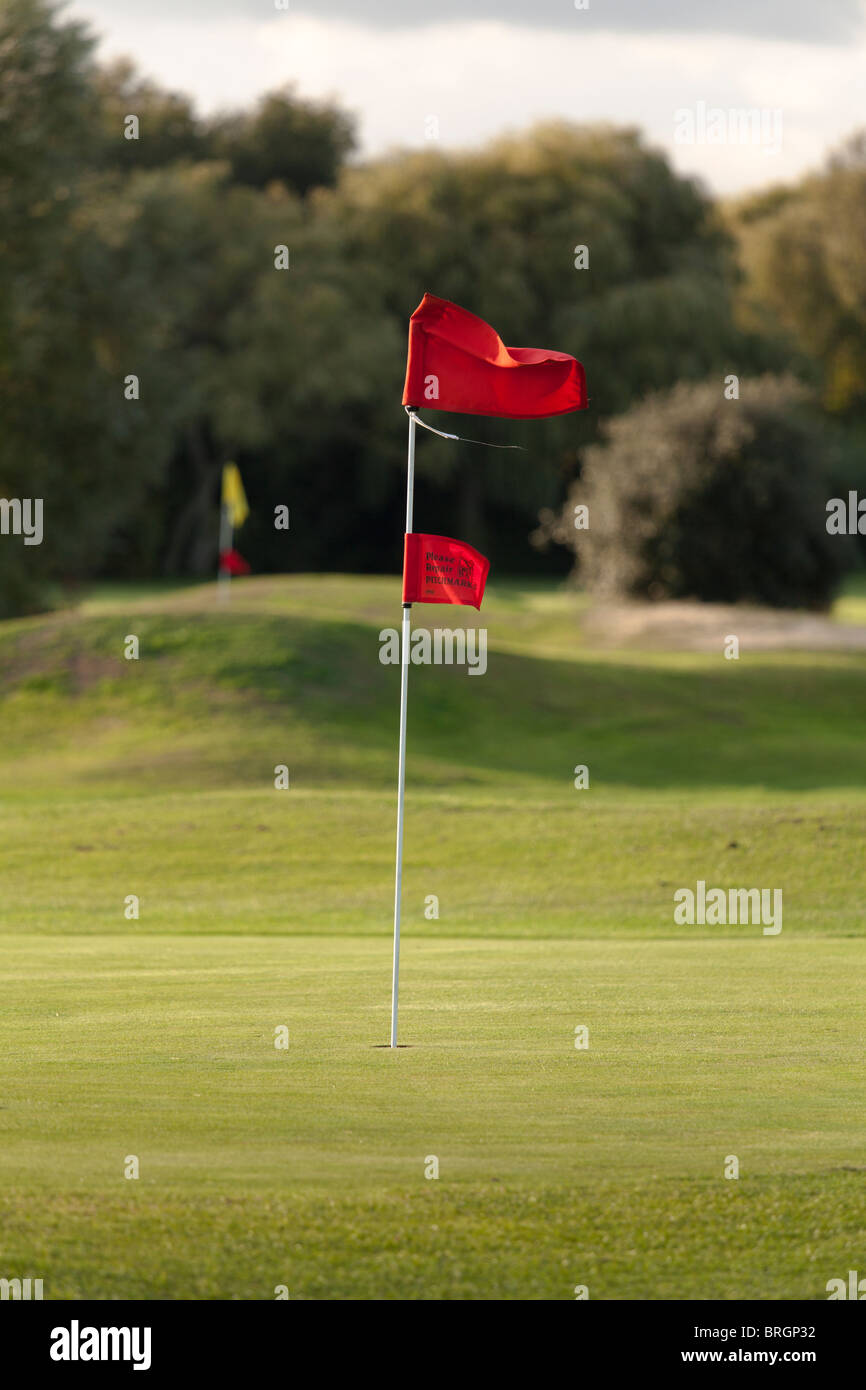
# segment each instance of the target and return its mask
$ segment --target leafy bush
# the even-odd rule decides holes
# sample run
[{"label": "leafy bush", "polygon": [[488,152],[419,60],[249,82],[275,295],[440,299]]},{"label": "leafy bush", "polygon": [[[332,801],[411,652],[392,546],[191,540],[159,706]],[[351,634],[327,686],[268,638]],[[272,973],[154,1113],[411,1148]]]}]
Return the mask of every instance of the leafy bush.
[{"label": "leafy bush", "polygon": [[[687,597],[720,602],[746,601],[784,607],[826,607],[843,572],[854,560],[854,546],[845,538],[826,533],[827,499],[833,495],[827,426],[808,414],[803,389],[791,379],[766,376],[740,384],[740,398],[726,400],[721,379],[699,385],[683,384],[668,392],[651,395],[604,427],[603,441],[585,450],[582,473],[560,518],[547,532],[577,550],[583,580],[601,595],[657,599]],[[575,506],[588,506],[588,528],[575,530]]]}]

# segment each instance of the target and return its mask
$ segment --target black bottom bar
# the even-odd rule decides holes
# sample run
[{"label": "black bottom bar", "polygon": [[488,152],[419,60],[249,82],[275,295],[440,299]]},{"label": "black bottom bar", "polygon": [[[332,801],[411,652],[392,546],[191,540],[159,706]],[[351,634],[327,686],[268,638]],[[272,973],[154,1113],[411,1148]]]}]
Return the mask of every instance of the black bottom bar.
[{"label": "black bottom bar", "polygon": [[[453,1373],[457,1348],[444,1338],[443,1311],[424,1303],[402,1306],[394,1323],[396,1297],[386,1303],[339,1306],[292,1302],[4,1302],[0,1310],[6,1364],[14,1363],[20,1384],[34,1371],[54,1380],[132,1376],[134,1384],[148,1376],[161,1383],[166,1376],[216,1374],[222,1382],[235,1373],[276,1369],[297,1374],[299,1353],[307,1370],[312,1360],[319,1374],[334,1365],[336,1347],[343,1347],[357,1374],[384,1373],[391,1337],[399,1335],[399,1374],[414,1378],[420,1368],[409,1353],[412,1331],[430,1332],[423,1344],[423,1376],[428,1382],[439,1361],[443,1375]],[[597,1302],[576,1300],[566,1314],[550,1306],[544,1315],[543,1344],[537,1343],[539,1305],[525,1328],[513,1305],[480,1303],[467,1323],[457,1314],[464,1366],[483,1355],[488,1368],[521,1345],[529,1356],[542,1349],[547,1364],[559,1333],[561,1352],[573,1356],[575,1371],[591,1366],[596,1380],[605,1373],[695,1371],[711,1366],[734,1372],[745,1366],[804,1367],[820,1374],[822,1381],[858,1364],[864,1326],[863,1312],[831,1302],[759,1302],[723,1303]],[[338,1337],[358,1312],[363,1319],[363,1336],[350,1344]],[[500,1335],[496,1330],[506,1306],[508,1323]],[[313,1339],[320,1328],[328,1337],[321,1346]]]}]

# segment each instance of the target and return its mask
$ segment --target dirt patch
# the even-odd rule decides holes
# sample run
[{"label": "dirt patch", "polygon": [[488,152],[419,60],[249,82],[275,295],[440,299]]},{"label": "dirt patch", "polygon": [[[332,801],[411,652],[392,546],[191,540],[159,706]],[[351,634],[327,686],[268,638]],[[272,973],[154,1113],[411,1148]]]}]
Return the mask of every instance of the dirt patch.
[{"label": "dirt patch", "polygon": [[127,663],[122,660],[122,649],[118,646],[119,655],[80,650],[76,644],[76,618],[72,613],[43,619],[39,626],[11,637],[0,652],[0,682],[6,692],[23,684],[44,679],[64,683],[63,688],[71,694],[81,694],[103,679],[115,677],[122,673]]},{"label": "dirt patch", "polygon": [[841,624],[824,615],[801,612],[791,612],[741,605],[720,605],[686,601],[650,604],[606,604],[596,606],[587,613],[583,626],[587,641],[596,646],[710,652],[722,651],[727,636],[736,635],[742,651],[800,650],[813,651],[866,651],[866,626]]}]

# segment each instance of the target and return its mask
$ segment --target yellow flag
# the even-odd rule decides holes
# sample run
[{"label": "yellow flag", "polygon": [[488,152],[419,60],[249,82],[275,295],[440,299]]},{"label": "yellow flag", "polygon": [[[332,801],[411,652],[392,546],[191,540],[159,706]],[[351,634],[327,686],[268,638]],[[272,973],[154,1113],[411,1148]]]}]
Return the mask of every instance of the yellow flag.
[{"label": "yellow flag", "polygon": [[229,518],[233,528],[238,529],[243,525],[249,514],[249,510],[239,471],[235,463],[228,463],[224,465],[222,478],[222,503],[228,510]]}]

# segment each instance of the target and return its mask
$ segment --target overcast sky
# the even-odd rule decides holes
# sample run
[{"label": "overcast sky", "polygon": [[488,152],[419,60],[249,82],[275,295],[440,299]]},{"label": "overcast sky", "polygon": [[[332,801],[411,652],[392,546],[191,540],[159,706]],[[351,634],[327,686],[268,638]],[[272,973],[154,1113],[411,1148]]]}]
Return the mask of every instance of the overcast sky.
[{"label": "overcast sky", "polygon": [[[163,84],[190,93],[203,111],[247,104],[264,91],[292,82],[302,96],[334,96],[357,116],[363,154],[398,146],[427,147],[434,131],[443,146],[467,146],[547,116],[640,125],[680,170],[698,175],[717,191],[730,192],[792,177],[821,162],[826,150],[866,121],[866,0],[589,0],[589,10],[576,9],[576,0],[289,0],[288,11],[276,8],[283,0],[71,0],[66,13],[89,20],[103,39],[101,57],[130,53],[142,71]],[[765,113],[758,144],[740,142],[730,110],[757,108]],[[694,143],[685,143],[690,121],[677,111],[694,113]],[[713,127],[702,126],[702,109]]]}]

